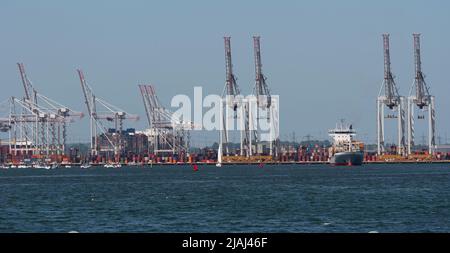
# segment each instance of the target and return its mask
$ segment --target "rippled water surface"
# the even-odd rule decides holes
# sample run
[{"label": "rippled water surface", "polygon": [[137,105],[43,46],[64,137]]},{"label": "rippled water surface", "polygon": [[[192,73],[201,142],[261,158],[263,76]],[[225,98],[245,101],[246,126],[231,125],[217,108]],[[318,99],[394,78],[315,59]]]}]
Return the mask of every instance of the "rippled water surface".
[{"label": "rippled water surface", "polygon": [[366,165],[359,167],[332,167],[325,165],[267,165],[263,167],[242,165],[217,167],[201,165],[195,173],[190,166],[123,167],[118,169],[96,168],[85,169],[67,168],[53,170],[19,169],[0,170],[0,232],[66,232],[75,230],[81,232],[367,232],[371,231],[386,232],[450,232],[450,165],[446,164],[394,164],[390,165]]}]

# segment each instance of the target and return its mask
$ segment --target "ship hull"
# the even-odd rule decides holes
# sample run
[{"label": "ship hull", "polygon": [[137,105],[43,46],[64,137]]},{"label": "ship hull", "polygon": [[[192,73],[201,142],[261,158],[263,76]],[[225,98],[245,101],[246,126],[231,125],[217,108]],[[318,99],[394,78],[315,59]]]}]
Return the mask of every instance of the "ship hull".
[{"label": "ship hull", "polygon": [[344,165],[347,166],[357,166],[362,165],[363,161],[363,157],[364,157],[362,152],[340,152],[331,157],[330,162],[331,165],[340,166]]}]

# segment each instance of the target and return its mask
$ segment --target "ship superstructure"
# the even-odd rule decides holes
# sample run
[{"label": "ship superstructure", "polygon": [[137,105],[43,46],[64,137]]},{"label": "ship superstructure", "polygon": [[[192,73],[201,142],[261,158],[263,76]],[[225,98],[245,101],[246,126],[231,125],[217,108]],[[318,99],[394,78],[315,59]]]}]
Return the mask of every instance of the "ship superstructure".
[{"label": "ship superstructure", "polygon": [[354,140],[354,136],[356,135],[356,131],[354,130],[352,125],[345,125],[343,119],[340,124],[337,125],[335,129],[329,130],[329,135],[332,139],[333,143],[329,150],[330,158],[330,163],[334,165],[361,165],[363,160],[363,155],[364,145],[362,142]]}]

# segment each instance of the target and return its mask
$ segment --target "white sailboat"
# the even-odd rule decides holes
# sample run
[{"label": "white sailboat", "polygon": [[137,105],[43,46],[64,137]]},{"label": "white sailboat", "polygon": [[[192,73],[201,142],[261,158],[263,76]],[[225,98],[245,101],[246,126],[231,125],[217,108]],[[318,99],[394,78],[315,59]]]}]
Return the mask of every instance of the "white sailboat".
[{"label": "white sailboat", "polygon": [[222,145],[219,145],[218,151],[218,155],[217,160],[216,167],[221,167],[222,165]]}]

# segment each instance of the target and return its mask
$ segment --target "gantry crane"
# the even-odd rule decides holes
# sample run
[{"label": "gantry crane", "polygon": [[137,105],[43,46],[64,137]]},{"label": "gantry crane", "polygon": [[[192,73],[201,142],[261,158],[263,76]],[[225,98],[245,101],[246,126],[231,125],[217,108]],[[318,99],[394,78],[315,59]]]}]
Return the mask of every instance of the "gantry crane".
[{"label": "gantry crane", "polygon": [[[79,68],[77,70],[86,105],[90,119],[90,135],[91,143],[90,147],[92,156],[97,156],[100,151],[113,151],[116,162],[118,162],[123,151],[124,145],[122,136],[123,132],[123,120],[132,120],[136,121],[140,118],[136,115],[130,114],[123,110],[107,102],[103,99],[96,97],[92,89],[86,80],[83,72]],[[98,130],[106,138],[110,148],[101,150],[98,141]],[[109,122],[113,122],[115,131],[112,136],[108,136],[108,131],[103,122],[105,120]],[[99,108],[104,111],[98,111]]]},{"label": "gantry crane", "polygon": [[29,154],[30,152],[35,155],[42,155],[46,157],[50,155],[64,155],[67,138],[67,123],[73,122],[74,119],[83,117],[82,113],[73,110],[39,93],[33,86],[26,73],[23,63],[17,63],[25,94],[23,99],[18,99],[13,96],[10,100],[10,128],[13,128],[10,132],[10,152],[15,155],[19,154]]},{"label": "gantry crane", "polygon": [[[384,62],[384,79],[377,98],[377,151],[378,155],[382,155],[385,151],[385,118],[389,119],[397,119],[397,155],[405,155],[405,120],[404,97],[399,95],[398,89],[394,80],[394,76],[391,70],[390,51],[389,34],[383,34]],[[391,110],[394,114],[389,114],[385,117],[385,106]]]},{"label": "gantry crane", "polygon": [[[219,145],[224,147],[227,156],[229,153],[229,131],[234,128],[234,119],[238,120],[238,126],[240,133],[240,155],[242,156],[246,154],[247,156],[251,155],[251,148],[249,145],[249,135],[248,126],[246,123],[246,117],[248,109],[245,101],[242,97],[237,83],[237,79],[233,73],[233,69],[231,49],[231,37],[224,37],[225,55],[226,79],[224,90],[223,89],[220,109],[221,127],[219,134]],[[233,111],[230,113],[230,108]],[[222,148],[218,150],[223,150]]]},{"label": "gantry crane", "polygon": [[[253,93],[256,97],[256,101],[257,107],[255,111],[256,113],[256,119],[258,123],[254,128],[256,129],[255,140],[256,143],[263,141],[267,141],[269,144],[269,152],[271,156],[277,156],[278,151],[276,147],[278,142],[278,109],[276,106],[278,101],[274,101],[275,98],[271,95],[268,85],[266,82],[267,79],[262,72],[262,67],[260,43],[260,36],[253,36],[254,57],[255,67],[255,83]],[[262,130],[260,126],[263,122],[260,120],[265,120],[269,128],[269,134],[268,138],[261,138],[261,134]],[[252,127],[254,117],[250,115],[249,118],[249,123]],[[265,111],[267,115],[264,116],[260,109]],[[254,110],[248,110],[251,112]],[[273,151],[275,146],[275,152]]]},{"label": "gantry crane", "polygon": [[149,126],[149,135],[151,144],[149,147],[151,152],[156,155],[161,154],[184,154],[189,155],[189,138],[190,134],[189,131],[193,129],[193,123],[180,120],[180,118],[161,104],[152,85],[139,85],[139,89],[142,97]]},{"label": "gantry crane", "polygon": [[[415,74],[414,82],[413,82],[408,99],[407,111],[408,117],[407,121],[408,123],[408,140],[407,149],[408,155],[411,155],[414,144],[414,111],[415,107],[420,110],[424,110],[424,108],[427,108],[428,116],[428,150],[429,154],[433,154],[435,146],[435,97],[431,95],[428,87],[425,81],[425,76],[422,71],[421,63],[420,46],[420,34],[413,34],[414,46]],[[418,115],[418,119],[425,119],[424,115]]]}]

